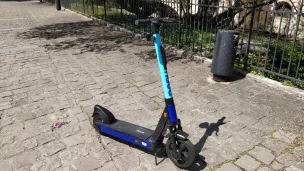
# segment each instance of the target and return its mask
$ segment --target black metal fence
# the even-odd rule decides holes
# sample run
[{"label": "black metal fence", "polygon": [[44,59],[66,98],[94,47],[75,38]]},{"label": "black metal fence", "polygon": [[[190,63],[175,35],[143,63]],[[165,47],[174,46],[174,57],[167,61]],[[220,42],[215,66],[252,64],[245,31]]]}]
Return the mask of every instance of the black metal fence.
[{"label": "black metal fence", "polygon": [[125,27],[136,32],[149,31],[149,27],[140,27],[134,25],[134,21],[139,18],[156,17],[164,17],[175,18],[179,20],[177,24],[163,27],[162,36],[164,42],[171,44],[180,48],[189,48],[192,53],[200,53],[204,56],[212,58],[212,52],[214,47],[215,37],[218,30],[223,29],[236,30],[240,32],[240,37],[235,66],[243,69],[252,71],[277,80],[289,80],[303,88],[304,76],[304,25],[303,0],[207,0],[61,0],[62,5],[67,8],[80,12],[84,14],[104,19],[111,22]]}]

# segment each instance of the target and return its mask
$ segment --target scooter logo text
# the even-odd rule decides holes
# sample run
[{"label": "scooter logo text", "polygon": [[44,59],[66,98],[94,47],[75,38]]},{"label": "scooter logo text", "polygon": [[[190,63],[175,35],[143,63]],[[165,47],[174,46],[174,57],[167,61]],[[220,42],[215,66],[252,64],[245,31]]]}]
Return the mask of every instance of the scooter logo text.
[{"label": "scooter logo text", "polygon": [[169,96],[172,96],[171,89],[170,87],[168,75],[166,70],[165,69],[165,74],[166,88],[167,86]]},{"label": "scooter logo text", "polygon": [[136,132],[140,132],[138,133],[144,134],[144,132],[139,130],[136,130]]}]

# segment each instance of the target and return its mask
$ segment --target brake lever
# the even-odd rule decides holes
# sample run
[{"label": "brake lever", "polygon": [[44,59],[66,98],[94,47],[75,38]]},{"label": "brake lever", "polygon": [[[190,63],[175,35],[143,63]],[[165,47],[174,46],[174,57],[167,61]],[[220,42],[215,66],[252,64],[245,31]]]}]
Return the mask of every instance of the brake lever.
[{"label": "brake lever", "polygon": [[151,33],[143,33],[142,35],[141,33],[141,38],[146,38],[148,41],[152,41],[151,40],[153,36],[153,34]]}]

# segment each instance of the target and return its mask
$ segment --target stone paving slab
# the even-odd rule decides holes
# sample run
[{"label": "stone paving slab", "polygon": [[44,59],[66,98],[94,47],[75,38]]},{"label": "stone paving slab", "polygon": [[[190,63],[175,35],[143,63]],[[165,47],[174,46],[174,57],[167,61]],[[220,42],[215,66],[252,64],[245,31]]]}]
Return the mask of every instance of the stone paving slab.
[{"label": "stone paving slab", "polygon": [[[94,104],[101,104],[114,113],[116,117],[151,129],[155,128],[160,114],[164,106],[163,93],[152,43],[137,39],[130,35],[106,26],[102,26],[80,15],[67,11],[57,11],[53,5],[36,1],[0,1],[0,146],[0,171],[19,170],[32,171],[49,170],[65,171],[72,170],[111,170],[115,171],[136,170],[178,170],[167,157],[155,167],[153,155],[146,153],[131,146],[97,134],[91,124],[91,116]],[[207,65],[194,62],[177,55],[173,55],[168,51],[168,68],[177,110],[185,131],[190,134],[190,138],[199,154],[197,162],[190,170],[281,170],[303,170],[304,158],[303,154],[304,142],[303,128],[304,118],[304,99],[257,82],[251,78],[243,78],[227,84],[212,82],[210,69]],[[68,123],[53,131],[50,125],[60,120]]]}]

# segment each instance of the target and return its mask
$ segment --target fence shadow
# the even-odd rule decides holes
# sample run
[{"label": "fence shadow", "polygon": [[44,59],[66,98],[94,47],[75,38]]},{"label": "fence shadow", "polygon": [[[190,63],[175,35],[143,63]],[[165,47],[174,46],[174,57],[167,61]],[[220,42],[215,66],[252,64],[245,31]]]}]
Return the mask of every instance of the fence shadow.
[{"label": "fence shadow", "polygon": [[43,45],[43,46],[49,50],[53,50],[57,51],[75,48],[79,49],[81,51],[78,53],[90,52],[101,53],[109,51],[113,51],[120,50],[123,44],[129,44],[135,42],[142,41],[137,39],[130,34],[125,32],[117,31],[112,28],[107,27],[99,24],[93,21],[82,21],[84,22],[60,23],[50,25],[46,25],[33,28],[26,32],[20,33],[16,36],[19,38],[26,39],[45,39],[50,41]]},{"label": "fence shadow", "polygon": [[[134,54],[136,55],[143,59],[147,61],[151,60],[155,60],[157,58],[156,55],[154,48],[153,50],[147,50],[142,52],[136,53]],[[181,56],[179,56],[175,54],[171,51],[169,50],[165,50],[166,57],[167,61],[171,62],[182,59],[184,58]]]},{"label": "fence shadow", "polygon": [[[47,50],[53,50],[57,51],[75,48],[79,49],[81,51],[79,53],[91,52],[98,53],[102,53],[110,51],[119,51],[124,53],[127,50],[122,49],[122,45],[127,44],[131,44],[136,46],[149,45],[153,46],[153,42],[140,39],[136,38],[131,34],[126,32],[118,31],[114,29],[97,23],[93,21],[82,21],[84,22],[61,23],[54,24],[41,26],[33,28],[28,31],[17,34],[17,37],[23,39],[45,39],[50,41],[43,45]],[[141,57],[146,60],[156,60],[155,50],[147,50],[136,53],[137,56]],[[168,61],[172,61],[182,59],[182,57],[179,57],[167,51],[167,57]]]}]

